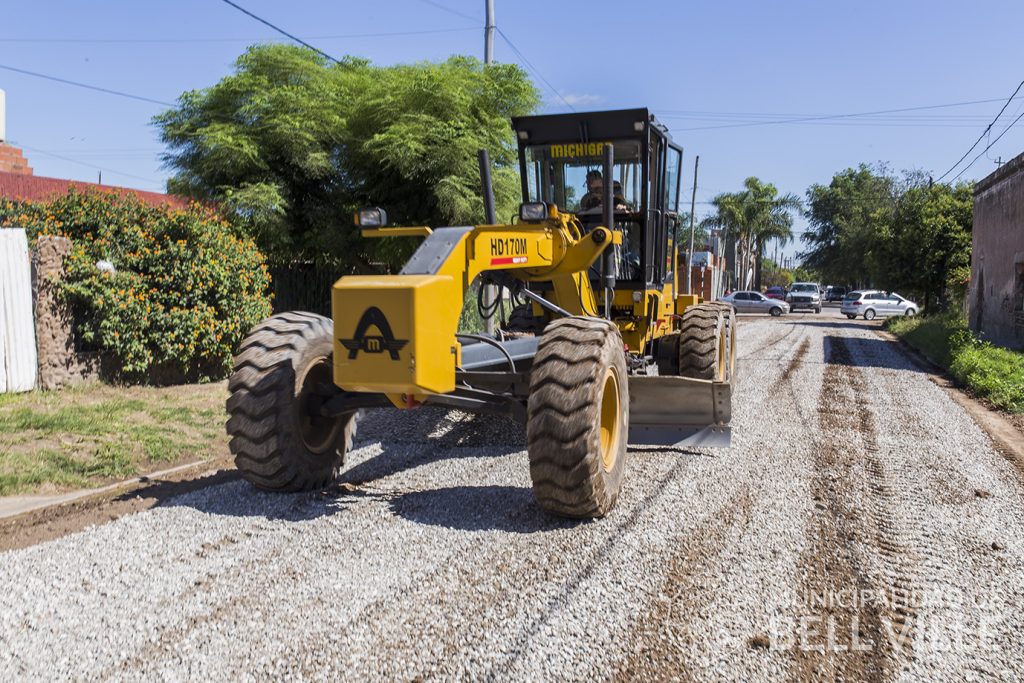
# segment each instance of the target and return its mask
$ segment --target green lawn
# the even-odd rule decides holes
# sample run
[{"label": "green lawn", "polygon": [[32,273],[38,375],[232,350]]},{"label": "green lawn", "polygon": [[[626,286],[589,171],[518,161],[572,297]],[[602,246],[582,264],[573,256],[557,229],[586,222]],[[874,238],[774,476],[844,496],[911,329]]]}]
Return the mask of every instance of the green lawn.
[{"label": "green lawn", "polygon": [[92,486],[186,462],[209,459],[227,453],[224,433],[226,388],[224,383],[167,387],[118,387],[99,384],[90,384],[59,391],[0,395],[0,495],[59,491]]},{"label": "green lawn", "polygon": [[963,319],[955,315],[948,314],[908,318],[893,318],[888,321],[888,328],[925,354],[928,358],[947,369],[958,380],[974,393],[999,408],[1014,413],[1024,413],[1024,353],[1010,350],[978,340],[967,328]]}]

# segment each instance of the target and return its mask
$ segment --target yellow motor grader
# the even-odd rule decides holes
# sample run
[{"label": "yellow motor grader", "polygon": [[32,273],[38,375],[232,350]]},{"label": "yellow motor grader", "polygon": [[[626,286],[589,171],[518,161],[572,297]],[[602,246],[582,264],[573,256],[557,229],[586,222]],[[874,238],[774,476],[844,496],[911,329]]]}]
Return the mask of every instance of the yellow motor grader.
[{"label": "yellow motor grader", "polygon": [[[729,446],[736,327],[732,307],[680,293],[677,246],[682,150],[646,108],[514,118],[523,195],[518,217],[506,225],[495,221],[488,160],[480,154],[487,224],[455,227],[388,227],[384,209],[359,210],[355,221],[367,236],[421,236],[425,238],[399,274],[342,277],[332,286],[332,319],[304,312],[278,313],[253,329],[240,346],[230,382],[228,434],[237,466],[247,480],[264,490],[294,491],[322,487],[338,475],[362,410],[376,406],[410,410],[426,404],[510,416],[525,423],[531,476],[536,501],[554,515],[601,518],[613,508],[620,492],[628,444],[671,446]],[[478,301],[482,317],[501,320],[494,335],[459,331],[460,311],[471,288],[499,294]]]}]

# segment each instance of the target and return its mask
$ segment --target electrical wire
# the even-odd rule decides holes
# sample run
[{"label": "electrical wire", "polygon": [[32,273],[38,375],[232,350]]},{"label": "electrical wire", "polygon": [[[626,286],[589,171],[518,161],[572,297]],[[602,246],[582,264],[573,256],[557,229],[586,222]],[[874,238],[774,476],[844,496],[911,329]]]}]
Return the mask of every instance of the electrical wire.
[{"label": "electrical wire", "polygon": [[44,150],[17,143],[23,149],[35,153],[41,154],[68,162],[73,163],[114,174],[147,182],[154,186],[161,186],[160,182],[156,180],[105,167],[99,166],[57,154]]},{"label": "electrical wire", "polygon": [[999,141],[999,139],[1024,117],[1024,112],[1022,112],[993,140],[965,167],[951,180],[955,181],[975,164],[982,156],[986,154],[989,149]]},{"label": "electrical wire", "polygon": [[[987,135],[1003,113],[1024,86],[1024,80],[1022,80],[1000,110],[992,121],[984,130],[978,138],[956,163],[952,165],[949,169],[938,178],[935,182],[940,182],[954,170],[978,145]],[[1005,129],[1008,130],[1016,121],[1016,120]],[[964,171],[956,176],[958,178]],[[973,160],[970,165],[973,165]]]},{"label": "electrical wire", "polygon": [[[0,43],[40,43],[95,44],[142,44],[165,43],[221,43],[244,42],[248,43],[259,42],[263,38],[0,38]],[[344,34],[330,35],[306,36],[302,40],[328,40],[433,34],[480,30],[476,27],[465,27],[463,28],[453,28],[407,31]]]},{"label": "electrical wire", "polygon": [[526,66],[536,74],[544,83],[571,111],[575,112],[577,110],[567,100],[543,75],[525,56],[515,45],[504,32],[500,27],[494,27],[497,32]]},{"label": "electrical wire", "polygon": [[[1002,101],[1001,98],[933,105],[850,113],[806,116],[802,116],[764,121],[759,121],[723,124],[719,125],[684,128],[678,130],[706,130],[745,127],[765,125],[775,125],[821,121],[852,118],[937,109]],[[672,114],[670,109],[668,114],[662,114],[660,118],[686,118],[677,114]]]},{"label": "electrical wire", "polygon": [[418,0],[421,2],[456,16],[464,18],[479,24],[480,20],[478,17],[471,16],[462,12],[446,6],[433,0]]},{"label": "electrical wire", "polygon": [[344,63],[330,55],[298,37],[290,33],[270,22],[260,17],[230,0],[221,0],[221,1],[246,15],[307,48],[313,51],[336,64]]},{"label": "electrical wire", "polygon": [[173,103],[159,100],[92,85],[22,69],[6,65],[0,64],[0,69],[74,86],[81,88],[130,99],[172,107],[176,105]]}]

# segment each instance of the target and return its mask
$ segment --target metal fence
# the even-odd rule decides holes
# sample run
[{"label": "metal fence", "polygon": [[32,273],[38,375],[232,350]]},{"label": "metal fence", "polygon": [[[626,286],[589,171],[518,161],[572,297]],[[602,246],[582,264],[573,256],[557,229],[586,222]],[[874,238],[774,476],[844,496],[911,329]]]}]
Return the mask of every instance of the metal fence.
[{"label": "metal fence", "polygon": [[273,265],[269,268],[272,279],[273,309],[275,313],[287,311],[306,311],[330,317],[331,287],[340,276],[340,271],[336,268],[309,263],[290,263],[292,264]]},{"label": "metal fence", "polygon": [[0,392],[28,391],[35,388],[37,375],[37,355],[30,260],[26,232],[19,228],[2,228],[0,232]]}]

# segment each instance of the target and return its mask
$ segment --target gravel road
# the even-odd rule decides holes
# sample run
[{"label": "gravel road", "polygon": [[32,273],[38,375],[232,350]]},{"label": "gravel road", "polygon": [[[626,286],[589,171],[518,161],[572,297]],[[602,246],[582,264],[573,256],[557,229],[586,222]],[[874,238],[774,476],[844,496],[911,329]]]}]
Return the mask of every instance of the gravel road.
[{"label": "gravel road", "polygon": [[760,680],[1016,679],[1024,676],[1024,494],[1021,475],[959,406],[873,327],[826,313],[741,319],[733,447],[724,451],[631,449],[620,506],[605,520],[583,523],[549,519],[532,502],[522,429],[507,421],[432,410],[368,413],[340,484],[327,491],[301,495],[267,495],[238,480],[194,491],[148,511],[0,556],[0,680],[76,679],[231,680],[273,679]]}]

